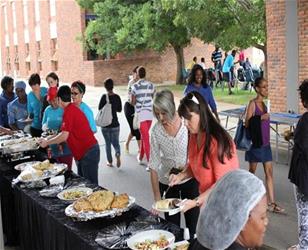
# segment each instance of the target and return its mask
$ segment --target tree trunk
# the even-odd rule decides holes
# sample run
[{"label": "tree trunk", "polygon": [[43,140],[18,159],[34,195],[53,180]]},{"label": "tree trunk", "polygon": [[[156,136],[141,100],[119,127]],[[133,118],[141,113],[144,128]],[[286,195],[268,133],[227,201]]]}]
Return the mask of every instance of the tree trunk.
[{"label": "tree trunk", "polygon": [[184,68],[185,70],[184,53],[183,47],[177,46],[172,46],[175,52],[176,56],[177,66],[176,83],[177,84],[183,84],[184,82],[184,77],[182,71]]},{"label": "tree trunk", "polygon": [[264,62],[263,77],[267,79],[268,79],[267,76],[267,71],[268,73],[267,66],[267,46],[266,41],[264,45],[256,44],[253,46],[263,51],[264,55]]}]

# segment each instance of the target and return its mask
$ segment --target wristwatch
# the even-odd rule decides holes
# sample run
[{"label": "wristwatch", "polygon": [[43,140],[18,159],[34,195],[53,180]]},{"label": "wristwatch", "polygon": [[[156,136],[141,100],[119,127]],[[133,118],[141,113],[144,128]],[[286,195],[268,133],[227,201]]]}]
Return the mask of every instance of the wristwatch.
[{"label": "wristwatch", "polygon": [[194,199],[196,202],[196,207],[199,207],[200,205],[199,197],[197,197]]}]

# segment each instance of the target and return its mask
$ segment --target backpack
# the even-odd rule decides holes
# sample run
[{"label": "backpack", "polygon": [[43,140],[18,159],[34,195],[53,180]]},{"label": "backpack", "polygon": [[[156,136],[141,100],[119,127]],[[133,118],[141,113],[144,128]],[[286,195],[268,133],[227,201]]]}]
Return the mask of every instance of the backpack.
[{"label": "backpack", "polygon": [[99,111],[95,119],[95,122],[97,126],[101,127],[105,127],[111,124],[112,122],[113,117],[112,114],[112,106],[109,100],[109,97],[107,93],[106,95],[106,103],[102,109],[100,110]]}]

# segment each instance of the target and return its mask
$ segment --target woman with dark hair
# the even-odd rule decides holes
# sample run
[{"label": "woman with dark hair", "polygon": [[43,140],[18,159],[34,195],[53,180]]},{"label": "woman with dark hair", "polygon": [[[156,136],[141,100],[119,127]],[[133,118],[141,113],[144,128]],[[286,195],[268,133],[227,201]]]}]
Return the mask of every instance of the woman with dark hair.
[{"label": "woman with dark hair", "polygon": [[82,110],[82,111],[85,115],[88,121],[90,126],[93,133],[95,133],[98,131],[97,130],[94,117],[93,112],[89,106],[85,103],[82,100],[86,90],[86,87],[84,83],[80,81],[76,81],[72,83],[71,88],[72,100],[75,105]]},{"label": "woman with dark hair", "polygon": [[169,185],[173,186],[188,178],[195,177],[199,184],[199,191],[200,195],[193,200],[188,200],[185,202],[183,211],[185,212],[190,209],[200,206],[205,200],[212,186],[226,173],[239,167],[239,163],[234,142],[230,136],[214,117],[203,97],[197,92],[192,92],[182,99],[178,109],[180,117],[184,118],[184,123],[190,133],[188,147],[188,163],[186,169],[177,175],[170,175],[169,181]]},{"label": "woman with dark hair", "polygon": [[134,129],[133,126],[133,120],[135,111],[135,107],[131,104],[131,96],[132,86],[138,81],[138,77],[137,70],[139,66],[136,66],[133,70],[133,76],[131,80],[129,81],[128,86],[128,99],[124,106],[124,112],[128,123],[130,128],[130,132],[126,141],[125,145],[125,149],[126,153],[129,153],[129,144],[133,137],[137,137],[136,138],[138,145],[138,149],[140,149],[140,140],[141,138],[139,129]]},{"label": "woman with dark hair", "polygon": [[294,132],[294,146],[291,161],[289,173],[289,179],[294,185],[296,205],[298,214],[298,236],[299,240],[298,245],[293,246],[288,249],[293,250],[308,249],[308,232],[307,228],[308,224],[308,111],[307,113],[308,105],[308,81],[306,78],[299,87],[299,92],[302,103],[306,110],[306,111],[302,116],[299,121]]},{"label": "woman with dark hair", "polygon": [[274,196],[273,172],[272,163],[272,153],[270,143],[270,117],[265,104],[263,100],[268,96],[268,84],[266,80],[260,77],[255,80],[254,88],[258,96],[250,101],[247,107],[245,122],[245,127],[248,128],[252,137],[252,145],[249,150],[245,154],[245,160],[249,162],[249,170],[251,173],[255,173],[258,163],[262,163],[264,168],[266,182],[267,194],[269,210],[273,212],[280,213],[285,210],[279,207],[275,201]]},{"label": "woman with dark hair", "polygon": [[212,90],[208,84],[207,85],[207,80],[205,71],[203,69],[199,64],[195,64],[192,69],[188,82],[188,84],[185,89],[184,92],[185,97],[189,92],[195,91],[201,94],[204,99],[209,105],[210,106],[212,111],[215,115],[218,121],[219,121],[219,117],[217,111],[216,103],[213,96]]},{"label": "woman with dark hair", "polygon": [[122,105],[121,101],[120,96],[114,93],[113,90],[114,84],[113,80],[109,78],[104,81],[104,86],[108,94],[104,94],[101,98],[98,109],[100,110],[106,105],[107,101],[111,104],[112,114],[112,122],[110,125],[101,128],[102,133],[105,140],[105,145],[107,160],[107,166],[112,167],[113,165],[113,161],[111,151],[111,144],[115,151],[116,162],[116,166],[119,167],[121,166],[121,162],[120,155],[121,153],[119,141],[120,125],[118,120],[117,113],[122,111]]},{"label": "woman with dark hair", "polygon": [[0,96],[0,126],[2,126],[8,128],[9,128],[8,118],[8,114],[7,109],[8,103],[12,102],[16,97],[15,93],[14,92],[14,79],[8,76],[4,76],[1,81],[1,87],[3,91],[2,92]]},{"label": "woman with dark hair", "polygon": [[33,137],[40,137],[42,133],[42,113],[43,101],[45,97],[47,94],[47,88],[43,87],[40,86],[41,82],[40,76],[35,73],[30,76],[29,80],[29,84],[32,90],[29,94],[27,98],[27,106],[28,110],[29,118],[33,118],[30,129],[30,132]]},{"label": "woman with dark hair", "polygon": [[[57,74],[53,72],[50,72],[46,77],[46,81],[49,87],[50,88],[54,88],[54,89],[50,91],[54,92],[57,91],[57,90],[59,86],[59,78]],[[47,95],[44,97],[42,109],[42,113],[43,115],[45,110],[49,105],[49,103],[47,99]]]}]

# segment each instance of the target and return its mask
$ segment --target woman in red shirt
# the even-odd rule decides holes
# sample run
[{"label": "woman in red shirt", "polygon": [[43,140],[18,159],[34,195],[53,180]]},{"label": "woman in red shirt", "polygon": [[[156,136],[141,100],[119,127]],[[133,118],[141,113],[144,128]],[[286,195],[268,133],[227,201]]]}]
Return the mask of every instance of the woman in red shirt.
[{"label": "woman in red shirt", "polygon": [[186,169],[177,175],[171,175],[169,185],[171,186],[176,185],[186,178],[194,177],[199,182],[199,191],[200,195],[193,200],[187,200],[184,204],[183,212],[200,205],[204,202],[211,188],[223,175],[232,170],[239,168],[239,163],[234,142],[231,137],[217,121],[213,115],[203,97],[198,92],[190,92],[186,97],[182,99],[178,111],[179,115],[184,119],[184,125],[189,129],[188,162]]}]

